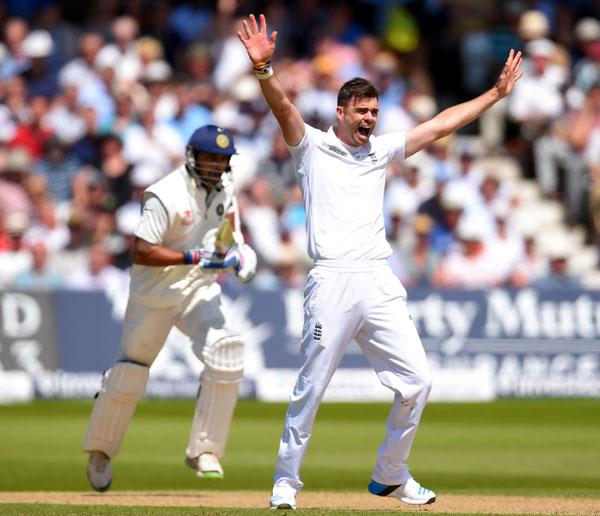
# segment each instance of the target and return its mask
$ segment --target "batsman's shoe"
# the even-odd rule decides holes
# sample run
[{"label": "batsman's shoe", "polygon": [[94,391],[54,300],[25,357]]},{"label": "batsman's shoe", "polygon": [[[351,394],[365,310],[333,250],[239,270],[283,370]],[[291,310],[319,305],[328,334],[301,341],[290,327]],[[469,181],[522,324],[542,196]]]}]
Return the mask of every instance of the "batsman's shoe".
[{"label": "batsman's shoe", "polygon": [[87,469],[87,477],[90,484],[93,489],[100,492],[106,491],[110,488],[112,481],[112,469],[110,459],[107,455],[99,451],[90,451]]},{"label": "batsman's shoe", "polygon": [[296,504],[295,497],[291,496],[283,496],[275,495],[270,498],[269,507],[272,510],[280,509],[283,510],[296,510]]},{"label": "batsman's shoe", "polygon": [[202,453],[199,457],[195,458],[190,457],[186,457],[185,464],[196,470],[197,477],[209,479],[224,479],[224,472],[217,456],[212,453]]},{"label": "batsman's shoe", "polygon": [[373,480],[369,484],[368,489],[370,493],[379,496],[392,496],[404,503],[414,505],[423,505],[430,504],[436,501],[436,494],[432,491],[423,487],[411,477],[405,484],[397,485],[387,485],[381,484]]}]

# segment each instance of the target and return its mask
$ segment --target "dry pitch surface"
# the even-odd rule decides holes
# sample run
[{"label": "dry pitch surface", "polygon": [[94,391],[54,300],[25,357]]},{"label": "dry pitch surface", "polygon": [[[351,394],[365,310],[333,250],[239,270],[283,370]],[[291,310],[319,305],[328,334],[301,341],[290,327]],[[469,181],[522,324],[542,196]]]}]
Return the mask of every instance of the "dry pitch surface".
[{"label": "dry pitch surface", "polygon": [[[420,510],[430,513],[475,513],[510,514],[600,515],[600,499],[565,498],[551,497],[525,497],[442,495],[435,504],[422,507],[408,506],[388,498],[381,498],[359,493],[346,493],[306,492],[298,497],[299,507],[307,509],[339,509],[394,511],[404,510],[409,511]],[[264,492],[234,492],[212,491],[193,492],[161,491],[136,492],[132,491],[114,491],[106,494],[75,492],[0,492],[0,503],[37,503],[87,505],[128,505],[174,507],[233,508],[265,508],[268,501],[268,494]]]}]

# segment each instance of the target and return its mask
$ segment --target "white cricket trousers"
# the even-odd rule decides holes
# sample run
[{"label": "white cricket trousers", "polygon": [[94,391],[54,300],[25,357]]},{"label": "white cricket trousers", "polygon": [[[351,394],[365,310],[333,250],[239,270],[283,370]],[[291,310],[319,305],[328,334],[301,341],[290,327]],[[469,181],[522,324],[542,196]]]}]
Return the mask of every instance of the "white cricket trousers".
[{"label": "white cricket trousers", "polygon": [[377,463],[371,478],[380,484],[393,485],[402,484],[411,477],[407,461],[421,415],[431,388],[431,376],[423,347],[407,308],[406,291],[389,266],[387,260],[371,262],[344,262],[332,261],[318,262],[309,274],[304,295],[304,321],[301,351],[302,363],[285,419],[275,471],[274,496],[294,496],[301,490],[300,470],[308,445],[317,411],[326,389],[350,341],[355,339],[383,385],[395,392],[394,402],[387,420],[385,440],[379,449]]}]

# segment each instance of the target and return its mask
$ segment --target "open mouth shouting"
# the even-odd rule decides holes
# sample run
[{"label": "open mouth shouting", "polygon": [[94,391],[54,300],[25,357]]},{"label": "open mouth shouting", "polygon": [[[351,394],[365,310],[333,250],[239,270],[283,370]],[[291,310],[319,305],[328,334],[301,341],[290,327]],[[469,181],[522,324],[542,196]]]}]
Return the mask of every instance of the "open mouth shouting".
[{"label": "open mouth shouting", "polygon": [[370,135],[371,131],[371,127],[367,127],[361,126],[357,129],[358,133],[366,139],[368,139]]}]

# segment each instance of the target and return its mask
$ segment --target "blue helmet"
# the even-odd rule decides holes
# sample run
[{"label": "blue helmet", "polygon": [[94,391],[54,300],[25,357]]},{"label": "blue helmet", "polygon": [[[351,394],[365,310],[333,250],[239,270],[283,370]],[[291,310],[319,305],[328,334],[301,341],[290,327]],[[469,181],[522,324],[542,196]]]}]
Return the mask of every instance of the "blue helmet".
[{"label": "blue helmet", "polygon": [[193,148],[195,152],[203,152],[217,154],[234,155],[236,152],[232,133],[228,130],[214,125],[205,125],[195,130],[188,142],[187,146]]},{"label": "blue helmet", "polygon": [[191,136],[186,147],[185,167],[198,186],[202,186],[210,190],[221,182],[221,174],[231,170],[228,164],[224,166],[219,163],[198,159],[198,153],[203,153],[230,156],[237,153],[236,152],[232,133],[228,130],[214,125],[205,125],[195,130]]}]

